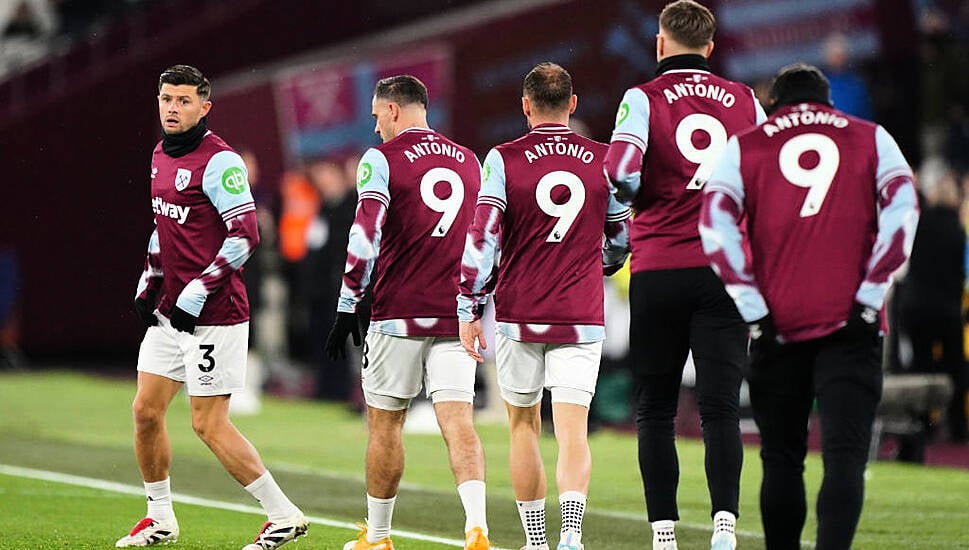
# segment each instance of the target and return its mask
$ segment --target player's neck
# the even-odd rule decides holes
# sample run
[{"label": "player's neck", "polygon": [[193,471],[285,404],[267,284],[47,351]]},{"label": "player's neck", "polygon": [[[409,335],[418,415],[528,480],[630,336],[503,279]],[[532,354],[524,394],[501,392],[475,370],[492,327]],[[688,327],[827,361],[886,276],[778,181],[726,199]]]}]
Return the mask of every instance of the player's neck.
[{"label": "player's neck", "polygon": [[655,74],[659,75],[671,70],[696,70],[711,71],[707,59],[703,55],[693,52],[689,52],[665,57],[659,61]]},{"label": "player's neck", "polygon": [[429,130],[429,126],[425,117],[401,117],[397,122],[397,127],[400,129],[397,133],[398,135],[408,130],[414,129]]},{"label": "player's neck", "polygon": [[561,117],[543,116],[541,117],[529,118],[529,129],[532,130],[542,125],[552,125],[569,127],[569,116]]}]

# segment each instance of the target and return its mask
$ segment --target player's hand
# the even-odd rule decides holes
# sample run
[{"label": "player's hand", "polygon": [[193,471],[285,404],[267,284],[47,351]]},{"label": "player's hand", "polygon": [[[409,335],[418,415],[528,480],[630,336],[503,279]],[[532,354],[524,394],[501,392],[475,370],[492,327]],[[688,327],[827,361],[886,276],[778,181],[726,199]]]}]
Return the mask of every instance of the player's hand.
[{"label": "player's hand", "polygon": [[154,314],[154,310],[156,306],[156,291],[149,288],[146,292],[144,298],[136,298],[134,302],[134,308],[140,319],[142,320],[146,327],[158,325],[158,319]]},{"label": "player's hand", "polygon": [[475,343],[477,339],[480,349],[487,349],[487,345],[483,335],[480,319],[472,322],[459,322],[459,334],[462,345],[468,354],[470,356],[478,362],[483,362],[483,358],[476,348]]},{"label": "player's hand", "polygon": [[332,360],[340,358],[346,358],[346,350],[345,345],[348,334],[353,336],[353,346],[361,346],[361,335],[357,313],[337,312],[337,317],[327,337],[324,350],[327,357]]},{"label": "player's hand", "polygon": [[866,339],[875,339],[879,335],[881,327],[880,318],[880,312],[876,309],[858,302],[854,302],[846,324],[840,331],[842,336],[859,340]]},{"label": "player's hand", "polygon": [[748,324],[750,330],[749,335],[750,339],[749,350],[751,366],[762,363],[767,359],[780,347],[775,326],[770,313],[764,317]]},{"label": "player's hand", "polygon": [[190,334],[194,334],[198,318],[175,305],[170,312],[170,325],[178,331]]}]

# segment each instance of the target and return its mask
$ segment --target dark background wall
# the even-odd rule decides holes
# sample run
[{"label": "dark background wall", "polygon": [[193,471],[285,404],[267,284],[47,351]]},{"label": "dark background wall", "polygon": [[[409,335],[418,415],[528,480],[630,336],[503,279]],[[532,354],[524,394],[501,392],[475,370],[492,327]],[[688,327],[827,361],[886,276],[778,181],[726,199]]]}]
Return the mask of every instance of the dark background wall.
[{"label": "dark background wall", "polygon": [[[422,18],[481,3],[472,1],[348,2],[281,2],[268,0],[206,1],[173,0],[153,5],[96,34],[48,64],[0,85],[0,164],[3,168],[3,197],[0,201],[0,250],[12,250],[20,261],[20,346],[31,358],[82,357],[131,358],[143,332],[130,306],[151,227],[148,180],[149,156],[160,135],[155,99],[157,76],[164,67],[177,63],[197,64],[214,80],[214,106],[209,125],[236,147],[258,150],[264,182],[276,182],[286,166],[272,85],[282,60],[347,43],[361,43],[361,51],[343,53],[358,56],[428,39],[427,32],[395,37],[394,45],[367,45],[367,38]],[[579,101],[577,116],[589,125],[591,137],[608,140],[617,103],[626,87],[649,78],[655,67],[656,14],[666,1],[531,1],[536,7],[527,16],[511,15],[439,32],[431,37],[450,46],[453,68],[451,136],[482,155],[493,145],[521,134],[525,128],[519,105],[521,78],[537,62],[553,60],[566,66],[573,76]],[[884,88],[878,120],[896,134],[910,158],[916,156],[915,119],[910,112],[915,83],[915,38],[909,1],[879,0],[876,4],[884,52],[869,69]],[[717,50],[713,60],[715,69],[730,52]],[[234,83],[220,90],[220,80]]]}]

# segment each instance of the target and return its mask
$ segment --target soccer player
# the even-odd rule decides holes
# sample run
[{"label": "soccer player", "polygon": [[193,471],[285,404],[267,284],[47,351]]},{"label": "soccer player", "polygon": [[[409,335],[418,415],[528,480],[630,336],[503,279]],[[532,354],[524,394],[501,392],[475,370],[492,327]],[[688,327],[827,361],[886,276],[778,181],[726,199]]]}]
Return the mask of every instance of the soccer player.
[{"label": "soccer player", "polygon": [[679,519],[677,501],[679,466],[675,443],[674,424],[683,370],[690,350],[696,370],[696,390],[705,447],[705,464],[713,522],[712,547],[718,550],[734,548],[742,456],[739,422],[739,390],[747,354],[747,328],[704,255],[697,229],[704,185],[729,136],[766,118],[750,87],[711,74],[707,60],[714,47],[715,18],[709,9],[691,0],[681,0],[668,4],[660,13],[656,49],[658,64],[655,79],[629,89],[621,101],[605,167],[621,201],[630,202],[636,214],[631,228],[630,352],[636,384],[639,460],[654,550],[676,549],[675,522]]},{"label": "soccer player", "polygon": [[[918,217],[912,172],[893,138],[880,126],[832,109],[826,77],[814,66],[797,64],[780,69],[769,90],[773,113],[765,123],[731,137],[705,191],[701,222],[702,246],[751,329],[750,395],[755,419],[761,434],[763,471],[760,499],[767,549],[797,549],[806,514],[803,473],[809,415],[816,400],[822,438],[824,475],[817,501],[817,550],[849,549],[862,508],[865,470],[874,418],[882,387],[879,311],[892,274],[909,256]],[[740,226],[743,215],[747,217],[749,244],[743,242]]]},{"label": "soccer player", "polygon": [[485,348],[479,316],[490,287],[494,286],[497,327],[496,352],[499,388],[509,414],[511,477],[528,550],[547,550],[545,511],[546,479],[538,445],[541,428],[541,402],[543,387],[550,388],[555,432],[559,448],[557,478],[562,521],[558,550],[581,550],[582,523],[591,472],[591,455],[587,440],[588,409],[595,389],[604,334],[603,275],[620,269],[627,255],[629,209],[614,201],[601,168],[607,146],[576,134],[567,127],[576,105],[570,74],[557,64],[543,63],[532,69],[524,79],[522,106],[530,131],[523,138],[494,147],[485,159],[481,191],[464,250],[458,308],[462,343],[470,356],[482,361],[474,342]]},{"label": "soccer player", "polygon": [[306,533],[309,524],[300,510],[287,498],[261,460],[257,451],[229,420],[230,395],[245,388],[249,310],[241,268],[259,241],[255,208],[242,158],[206,126],[211,106],[209,81],[194,66],[176,65],[165,70],[159,77],[158,110],[164,136],[153,152],[151,174],[152,206],[156,227],[149,240],[146,265],[137,287],[135,309],[148,327],[139,352],[137,392],[133,403],[135,455],[144,480],[148,514],[116,543],[117,547],[146,546],[176,541],[180,530],[173,510],[169,476],[171,453],[165,418],[170,402],[184,384],[190,397],[193,428],[227,470],[261,504],[269,519],[246,550],[275,549]]},{"label": "soccer player", "polygon": [[458,337],[458,324],[454,307],[465,231],[471,220],[480,182],[480,165],[471,151],[427,127],[428,92],[423,82],[412,76],[400,74],[377,82],[372,103],[375,131],[385,143],[368,150],[359,161],[357,180],[359,199],[354,223],[350,231],[346,266],[336,320],[326,342],[326,353],[332,358],[345,355],[346,338],[352,334],[355,345],[360,345],[360,331],[356,308],[373,279],[371,322],[364,349],[362,381],[369,430],[366,465],[368,519],[357,540],[346,543],[345,550],[392,550],[391,520],[405,460],[401,434],[408,405],[424,384],[448,448],[451,467],[466,515],[465,538],[467,550],[486,550],[489,546],[486,518],[484,453],[474,427],[472,406],[476,363],[465,354]]}]

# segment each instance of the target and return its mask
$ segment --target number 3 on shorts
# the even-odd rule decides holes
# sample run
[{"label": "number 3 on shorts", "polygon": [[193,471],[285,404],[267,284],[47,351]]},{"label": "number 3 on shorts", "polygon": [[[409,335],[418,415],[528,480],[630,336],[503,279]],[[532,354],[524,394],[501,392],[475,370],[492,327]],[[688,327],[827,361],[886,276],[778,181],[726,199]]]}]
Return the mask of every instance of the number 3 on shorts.
[{"label": "number 3 on shorts", "polygon": [[211,372],[215,367],[215,359],[212,354],[216,345],[208,344],[200,344],[199,348],[203,353],[201,359],[206,362],[198,364],[199,370],[203,372]]}]

